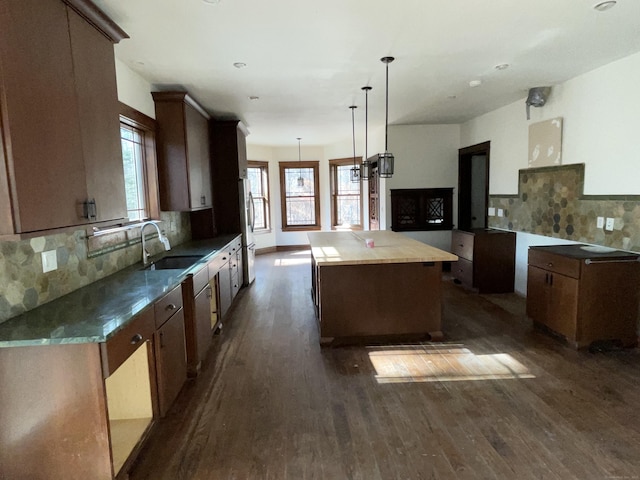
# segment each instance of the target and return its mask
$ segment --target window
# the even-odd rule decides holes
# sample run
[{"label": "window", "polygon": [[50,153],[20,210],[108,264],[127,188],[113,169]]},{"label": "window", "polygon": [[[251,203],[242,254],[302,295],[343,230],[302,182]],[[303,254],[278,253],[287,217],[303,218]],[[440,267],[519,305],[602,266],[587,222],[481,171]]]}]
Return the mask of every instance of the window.
[{"label": "window", "polygon": [[125,182],[125,190],[128,219],[132,222],[140,221],[150,218],[159,218],[159,204],[157,194],[158,190],[155,160],[155,121],[149,117],[121,103],[120,120],[120,130]]},{"label": "window", "polygon": [[280,162],[281,205],[282,215],[282,231],[317,230],[321,229],[320,220],[319,187],[319,161],[299,161],[297,162]]},{"label": "window", "polygon": [[452,218],[452,202],[453,188],[427,188],[423,189],[391,189],[392,225],[392,231],[420,231],[449,230],[453,229]]},{"label": "window", "polygon": [[[331,192],[331,216],[333,229],[341,228],[362,229],[362,207],[361,196],[362,191],[361,182],[352,182],[350,177],[353,164],[353,158],[330,160]],[[360,165],[361,159],[356,158],[356,162]]]},{"label": "window", "polygon": [[250,189],[253,198],[254,206],[254,232],[261,232],[269,231],[270,227],[269,187],[268,182],[268,162],[249,161],[247,172]]}]

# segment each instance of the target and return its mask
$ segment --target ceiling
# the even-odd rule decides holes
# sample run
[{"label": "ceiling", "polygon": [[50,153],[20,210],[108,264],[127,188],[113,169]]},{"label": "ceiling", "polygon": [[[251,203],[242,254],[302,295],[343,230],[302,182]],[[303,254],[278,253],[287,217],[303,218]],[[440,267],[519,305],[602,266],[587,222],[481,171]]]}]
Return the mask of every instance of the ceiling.
[{"label": "ceiling", "polygon": [[[250,128],[250,144],[279,146],[296,145],[299,136],[306,145],[325,145],[351,139],[351,105],[357,105],[356,132],[364,129],[365,84],[373,87],[369,95],[369,129],[385,126],[385,65],[379,60],[386,55],[397,59],[389,65],[389,124],[440,124],[459,123],[526,97],[529,87],[554,85],[640,50],[640,0],[619,0],[614,8],[601,12],[592,8],[599,0],[398,0],[325,0],[319,3],[306,0],[221,0],[213,5],[202,0],[95,0],[96,4],[131,36],[116,46],[116,56],[153,85],[154,89],[184,88],[215,117],[240,119]],[[470,81],[481,80],[481,85],[471,88]],[[246,63],[246,68],[235,68],[235,62]],[[509,64],[506,70],[495,69],[499,64]]]}]

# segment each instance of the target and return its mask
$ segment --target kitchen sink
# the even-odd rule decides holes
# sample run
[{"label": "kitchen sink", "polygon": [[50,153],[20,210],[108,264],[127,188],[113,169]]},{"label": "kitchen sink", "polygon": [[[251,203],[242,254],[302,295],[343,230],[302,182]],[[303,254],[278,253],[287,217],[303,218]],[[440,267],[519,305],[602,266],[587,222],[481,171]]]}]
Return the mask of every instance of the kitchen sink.
[{"label": "kitchen sink", "polygon": [[186,255],[184,256],[166,256],[155,261],[149,265],[145,267],[145,269],[152,270],[177,269],[185,269],[190,267],[203,257],[199,255]]}]

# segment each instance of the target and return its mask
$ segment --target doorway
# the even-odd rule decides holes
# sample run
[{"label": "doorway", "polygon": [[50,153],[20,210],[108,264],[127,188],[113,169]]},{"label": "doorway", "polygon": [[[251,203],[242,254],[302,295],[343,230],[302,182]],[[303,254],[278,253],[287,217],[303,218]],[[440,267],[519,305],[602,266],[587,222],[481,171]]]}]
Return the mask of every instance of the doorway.
[{"label": "doorway", "polygon": [[489,190],[489,176],[490,142],[486,142],[459,149],[458,228],[458,229],[468,231],[475,229],[487,228],[488,222],[487,214]]}]

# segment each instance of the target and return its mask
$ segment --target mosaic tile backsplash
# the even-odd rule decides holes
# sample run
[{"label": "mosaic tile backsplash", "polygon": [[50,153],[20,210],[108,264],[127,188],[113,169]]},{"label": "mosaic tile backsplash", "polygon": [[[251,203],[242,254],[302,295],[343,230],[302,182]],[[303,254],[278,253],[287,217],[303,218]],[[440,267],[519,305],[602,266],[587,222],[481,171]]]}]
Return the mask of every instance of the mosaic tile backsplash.
[{"label": "mosaic tile backsplash", "polygon": [[[569,165],[524,169],[519,171],[518,195],[490,195],[489,206],[505,211],[503,217],[489,216],[489,226],[499,228],[530,233],[580,242],[601,245],[629,251],[640,252],[640,195],[583,195],[585,164],[571,164]],[[611,232],[597,226],[597,217],[614,218],[614,226]]]},{"label": "mosaic tile backsplash", "polygon": [[[88,237],[85,230],[33,238],[20,241],[0,241],[0,322],[4,321],[114,273],[140,261],[142,257],[139,227],[128,231],[94,237]],[[161,212],[160,225],[173,247],[192,239],[189,213],[174,212]],[[58,269],[43,274],[41,251],[56,250]],[[165,250],[157,240],[152,240],[147,243],[149,252],[153,255]],[[149,227],[145,231],[148,239],[158,237],[153,229]]]}]

